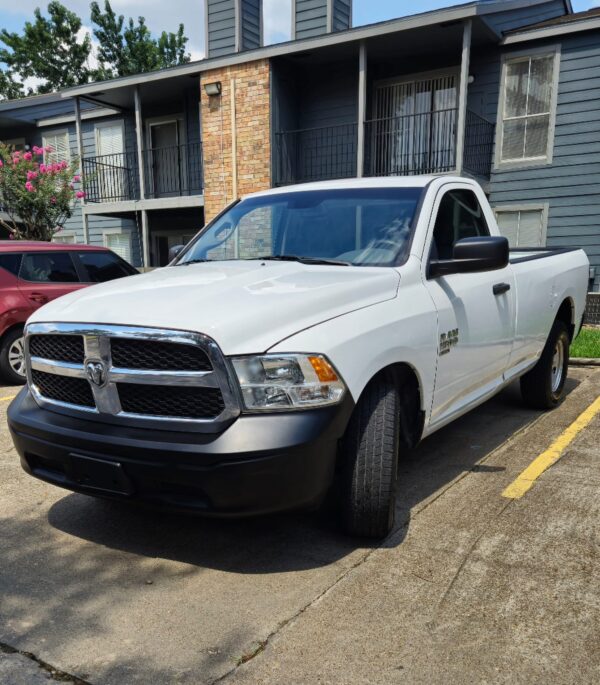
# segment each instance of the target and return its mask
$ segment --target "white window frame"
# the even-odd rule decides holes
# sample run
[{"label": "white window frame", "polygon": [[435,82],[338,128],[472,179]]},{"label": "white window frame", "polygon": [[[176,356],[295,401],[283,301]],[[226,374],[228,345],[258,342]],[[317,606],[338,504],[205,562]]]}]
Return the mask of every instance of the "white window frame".
[{"label": "white window frame", "polygon": [[[75,230],[63,230],[56,234],[52,238],[52,242],[59,244],[79,244],[78,237],[78,232]],[[73,243],[61,243],[63,242],[54,238],[60,238],[63,237],[74,237]]]},{"label": "white window frame", "polygon": [[129,251],[130,249],[129,259],[121,257],[130,263],[132,262],[133,256],[133,247],[132,232],[127,230],[119,229],[109,229],[102,232],[103,240],[103,246],[108,249],[112,249],[108,243],[108,236],[113,235],[127,235],[129,239]]},{"label": "white window frame", "polygon": [[47,157],[48,153],[44,150],[50,144],[47,138],[51,136],[53,137],[62,135],[67,137],[67,145],[66,147],[68,155],[65,161],[69,164],[71,163],[72,155],[71,156],[70,133],[68,128],[63,128],[42,132],[42,145],[44,149],[43,157],[45,163],[47,163]]},{"label": "white window frame", "polygon": [[[501,63],[501,74],[500,93],[497,116],[494,169],[496,170],[513,169],[552,165],[553,156],[557,105],[560,73],[561,55],[561,45],[557,44],[536,49],[509,53],[502,56]],[[518,61],[524,61],[545,56],[554,58],[553,65],[552,86],[549,119],[547,148],[545,156],[510,160],[502,160],[502,153],[504,134],[504,114],[506,103],[506,84],[507,68],[510,63]]]},{"label": "white window frame", "polygon": [[[542,223],[541,242],[540,247],[545,247],[547,243],[547,236],[549,212],[549,203],[523,203],[519,204],[494,205],[493,209],[494,215],[497,224],[498,213],[508,213],[538,211],[542,211]],[[519,250],[519,246],[511,249]]]},{"label": "white window frame", "polygon": [[125,127],[123,118],[118,120],[112,120],[108,121],[98,122],[94,124],[94,132],[95,148],[96,156],[100,156],[99,134],[99,130],[103,128],[116,126],[116,125],[120,126],[123,144],[123,152],[125,155],[126,149]]}]

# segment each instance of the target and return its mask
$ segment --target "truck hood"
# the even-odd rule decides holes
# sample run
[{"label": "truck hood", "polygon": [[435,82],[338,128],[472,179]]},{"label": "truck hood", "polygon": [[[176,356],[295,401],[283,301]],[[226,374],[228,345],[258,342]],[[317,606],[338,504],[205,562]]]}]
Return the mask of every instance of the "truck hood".
[{"label": "truck hood", "polygon": [[293,262],[232,261],[163,268],[149,273],[96,285],[59,298],[36,311],[28,321],[36,322],[94,323],[179,329],[203,333],[214,339],[226,355],[262,352],[295,333],[330,319],[396,297],[400,276],[393,268],[377,267],[348,267],[309,265]]}]

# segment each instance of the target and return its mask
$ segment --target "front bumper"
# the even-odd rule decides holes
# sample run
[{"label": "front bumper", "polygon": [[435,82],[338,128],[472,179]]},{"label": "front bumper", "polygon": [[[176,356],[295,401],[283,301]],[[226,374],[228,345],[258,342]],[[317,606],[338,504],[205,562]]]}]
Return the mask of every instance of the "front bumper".
[{"label": "front bumper", "polygon": [[220,434],[189,434],[164,430],[164,424],[154,430],[118,426],[66,416],[39,407],[25,387],[8,408],[8,424],[24,470],[35,477],[70,490],[103,497],[144,501],[156,506],[217,516],[241,516],[312,507],[322,500],[332,482],[338,445],[354,406],[349,394],[340,405],[315,410],[257,415],[243,415]]}]

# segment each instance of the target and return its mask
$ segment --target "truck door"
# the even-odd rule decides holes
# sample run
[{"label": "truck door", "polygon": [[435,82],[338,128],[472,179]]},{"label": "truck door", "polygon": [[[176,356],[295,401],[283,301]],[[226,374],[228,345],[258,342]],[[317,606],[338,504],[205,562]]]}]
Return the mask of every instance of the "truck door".
[{"label": "truck door", "polygon": [[[512,267],[508,266],[502,269],[484,272],[455,274],[433,278],[426,278],[425,282],[438,314],[438,354],[435,386],[431,416],[431,424],[442,422],[487,394],[500,384],[512,349],[515,326],[515,288]],[[452,259],[454,242],[463,238],[490,235],[489,224],[481,203],[472,189],[448,184],[441,189],[436,200],[432,217],[433,231],[431,242],[425,253],[426,259]]]}]

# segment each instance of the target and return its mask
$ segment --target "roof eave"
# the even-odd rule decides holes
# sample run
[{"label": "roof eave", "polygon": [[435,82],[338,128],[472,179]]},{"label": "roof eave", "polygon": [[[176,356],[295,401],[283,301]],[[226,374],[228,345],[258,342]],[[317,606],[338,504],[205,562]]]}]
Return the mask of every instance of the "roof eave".
[{"label": "roof eave", "polygon": [[[223,57],[211,58],[169,69],[131,76],[70,88],[62,91],[62,97],[69,98],[97,93],[124,87],[142,84],[180,76],[200,75],[202,72],[243,63],[297,53],[313,49],[355,42],[382,35],[420,28],[435,24],[464,20],[488,13],[475,2],[465,4],[355,28],[331,34],[281,43]],[[503,0],[503,7],[506,2],[522,5],[525,0]],[[537,3],[543,0],[529,0]]]}]

